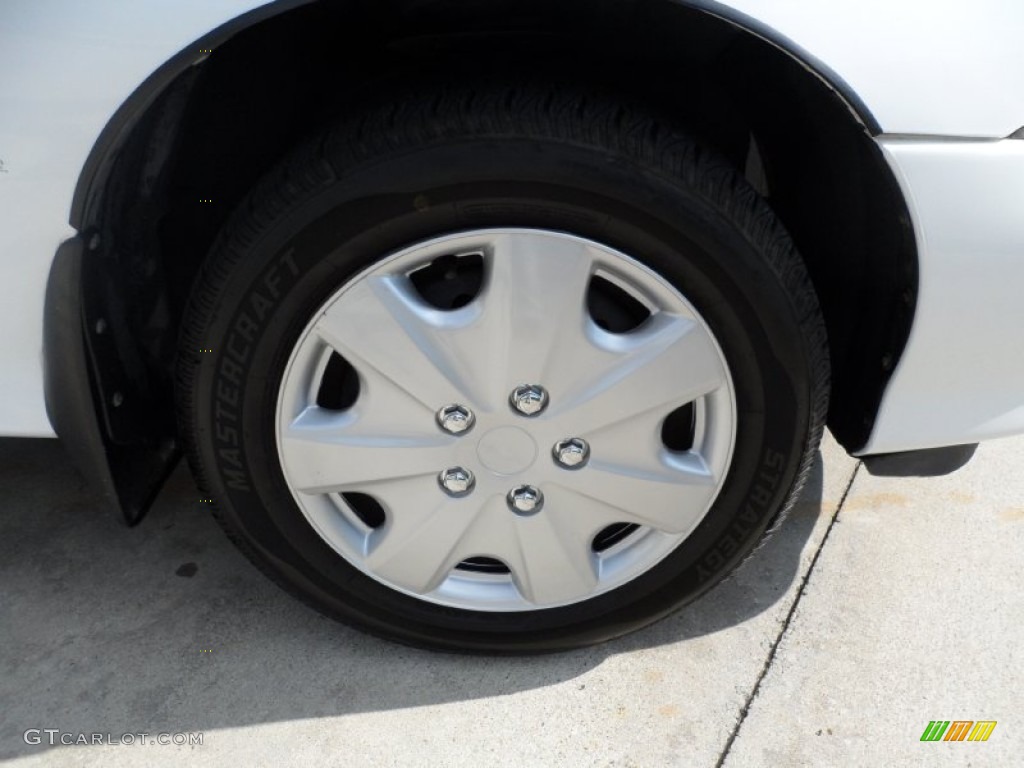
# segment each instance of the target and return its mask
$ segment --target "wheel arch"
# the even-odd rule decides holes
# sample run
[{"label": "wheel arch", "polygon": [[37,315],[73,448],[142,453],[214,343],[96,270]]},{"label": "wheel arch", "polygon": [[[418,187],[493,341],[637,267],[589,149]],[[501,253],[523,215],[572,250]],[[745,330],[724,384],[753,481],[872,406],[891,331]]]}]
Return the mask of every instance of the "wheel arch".
[{"label": "wheel arch", "polygon": [[[61,387],[89,386],[103,444],[88,448],[113,463],[117,451],[153,452],[164,464],[178,454],[166,447],[177,439],[170,416],[175,344],[185,298],[220,227],[254,182],[270,169],[296,140],[376,92],[411,78],[423,86],[457,75],[457,65],[478,50],[510,54],[517,68],[473,61],[477,77],[545,76],[553,69],[566,78],[619,92],[684,125],[742,168],[767,197],[797,242],[819,293],[828,324],[834,379],[830,426],[848,451],[865,444],[886,384],[909,334],[917,285],[916,251],[907,206],[873,138],[882,129],[844,80],[798,44],[748,16],[712,0],[567,1],[556,5],[497,0],[483,7],[460,0],[317,1],[277,0],[220,26],[157,69],[114,114],[90,153],[73,196],[71,220],[87,247],[81,249],[81,331],[62,338],[84,340],[89,380],[47,383],[57,398]],[[152,472],[129,517],[139,518],[166,472]],[[528,41],[532,57],[525,73],[516,55]],[[329,73],[333,87],[328,97],[316,87]],[[73,427],[54,423],[61,436]]]},{"label": "wheel arch", "polygon": [[131,133],[159,99],[183,73],[202,64],[213,49],[220,46],[244,30],[279,15],[311,3],[316,0],[273,0],[268,3],[234,18],[217,27],[174,55],[146,78],[119,107],[106,124],[90,150],[73,192],[68,223],[79,230],[99,215],[98,207],[102,202],[105,189],[110,180],[114,162],[130,139]]}]

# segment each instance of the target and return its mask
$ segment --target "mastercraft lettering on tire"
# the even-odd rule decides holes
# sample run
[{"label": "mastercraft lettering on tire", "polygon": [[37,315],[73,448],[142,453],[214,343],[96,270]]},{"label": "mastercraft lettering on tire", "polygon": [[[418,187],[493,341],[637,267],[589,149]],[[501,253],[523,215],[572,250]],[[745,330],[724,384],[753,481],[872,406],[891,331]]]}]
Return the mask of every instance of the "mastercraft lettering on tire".
[{"label": "mastercraft lettering on tire", "polygon": [[806,476],[827,409],[828,361],[818,301],[794,245],[767,205],[734,169],[662,117],[591,96],[525,84],[494,89],[450,89],[426,97],[409,94],[312,138],[255,188],[223,230],[189,302],[182,342],[178,413],[194,469],[232,540],[272,578],[319,610],[388,638],[436,648],[515,652],[549,650],[597,642],[650,623],[700,595],[736,567],[790,504]]}]

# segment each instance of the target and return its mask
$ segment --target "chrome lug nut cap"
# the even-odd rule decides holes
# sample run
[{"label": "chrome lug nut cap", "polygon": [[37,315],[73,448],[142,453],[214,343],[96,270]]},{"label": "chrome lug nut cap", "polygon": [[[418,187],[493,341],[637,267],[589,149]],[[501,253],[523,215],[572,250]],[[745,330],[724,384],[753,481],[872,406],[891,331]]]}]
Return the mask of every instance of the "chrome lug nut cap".
[{"label": "chrome lug nut cap", "polygon": [[539,512],[543,505],[544,498],[542,493],[538,488],[528,485],[522,485],[514,488],[507,494],[507,501],[512,511],[518,514],[527,515]]},{"label": "chrome lug nut cap", "polygon": [[553,448],[553,455],[557,463],[565,469],[579,469],[586,465],[590,454],[589,444],[581,438],[569,438],[559,441]]},{"label": "chrome lug nut cap", "polygon": [[464,433],[471,429],[475,422],[475,416],[469,409],[464,406],[457,404],[452,404],[444,407],[439,410],[437,414],[437,419],[438,423],[444,431],[453,434],[459,434]]},{"label": "chrome lug nut cap", "polygon": [[449,495],[455,497],[465,496],[471,492],[475,483],[475,479],[473,473],[467,469],[460,467],[452,467],[441,472],[438,478],[439,483],[443,490]]},{"label": "chrome lug nut cap", "polygon": [[545,409],[548,403],[548,395],[545,389],[539,385],[531,384],[515,387],[510,396],[510,403],[515,410],[526,416],[535,416]]}]

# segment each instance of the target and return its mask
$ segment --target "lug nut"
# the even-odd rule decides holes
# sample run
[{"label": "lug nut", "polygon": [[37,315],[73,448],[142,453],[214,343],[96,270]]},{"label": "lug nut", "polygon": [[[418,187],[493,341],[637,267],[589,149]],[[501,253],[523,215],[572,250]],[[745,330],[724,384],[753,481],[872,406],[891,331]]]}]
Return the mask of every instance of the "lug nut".
[{"label": "lug nut", "polygon": [[507,501],[510,509],[518,514],[527,515],[533,514],[540,511],[543,505],[544,499],[543,494],[538,488],[528,485],[522,485],[514,488],[507,494]]},{"label": "lug nut", "polygon": [[590,454],[589,444],[581,438],[569,438],[559,441],[553,448],[553,455],[557,463],[565,469],[579,469],[586,465]]},{"label": "lug nut", "polygon": [[469,494],[472,490],[475,483],[475,479],[472,472],[461,467],[454,467],[442,471],[438,477],[438,481],[443,490],[449,495],[453,497],[460,497]]},{"label": "lug nut", "polygon": [[516,387],[510,395],[510,402],[514,409],[526,416],[535,416],[545,409],[548,403],[548,395],[544,388],[539,385],[531,384]]},{"label": "lug nut", "polygon": [[475,417],[471,411],[464,406],[457,404],[452,404],[444,407],[439,410],[437,414],[437,419],[438,423],[443,430],[452,434],[459,434],[464,433],[471,429],[475,422]]}]

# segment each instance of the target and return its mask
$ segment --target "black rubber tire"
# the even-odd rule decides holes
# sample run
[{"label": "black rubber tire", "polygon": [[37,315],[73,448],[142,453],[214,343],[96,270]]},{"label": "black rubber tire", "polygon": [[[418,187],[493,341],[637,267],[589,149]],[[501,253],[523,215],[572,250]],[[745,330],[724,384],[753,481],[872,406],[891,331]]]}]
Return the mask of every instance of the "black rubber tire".
[{"label": "black rubber tire", "polygon": [[[233,541],[272,579],[319,610],[363,629],[401,642],[442,649],[496,652],[548,651],[599,642],[649,624],[700,595],[735,568],[788,507],[804,481],[820,438],[827,409],[829,368],[826,334],[815,293],[793,243],[769,207],[734,168],[668,123],[642,110],[588,94],[534,86],[452,90],[369,108],[300,148],[250,194],[222,232],[194,287],[184,322],[179,356],[178,401],[180,428],[198,484],[216,502],[215,515]],[[572,606],[517,613],[476,612],[442,607],[391,590],[351,566],[316,535],[289,494],[277,459],[273,422],[280,377],[293,345],[314,312],[342,284],[373,262],[408,245],[442,234],[485,227],[534,227],[564,231],[596,240],[641,260],[677,287],[709,323],[728,361],[736,390],[738,435],[725,485],[705,519],[676,550],[647,573],[610,592]]]}]

